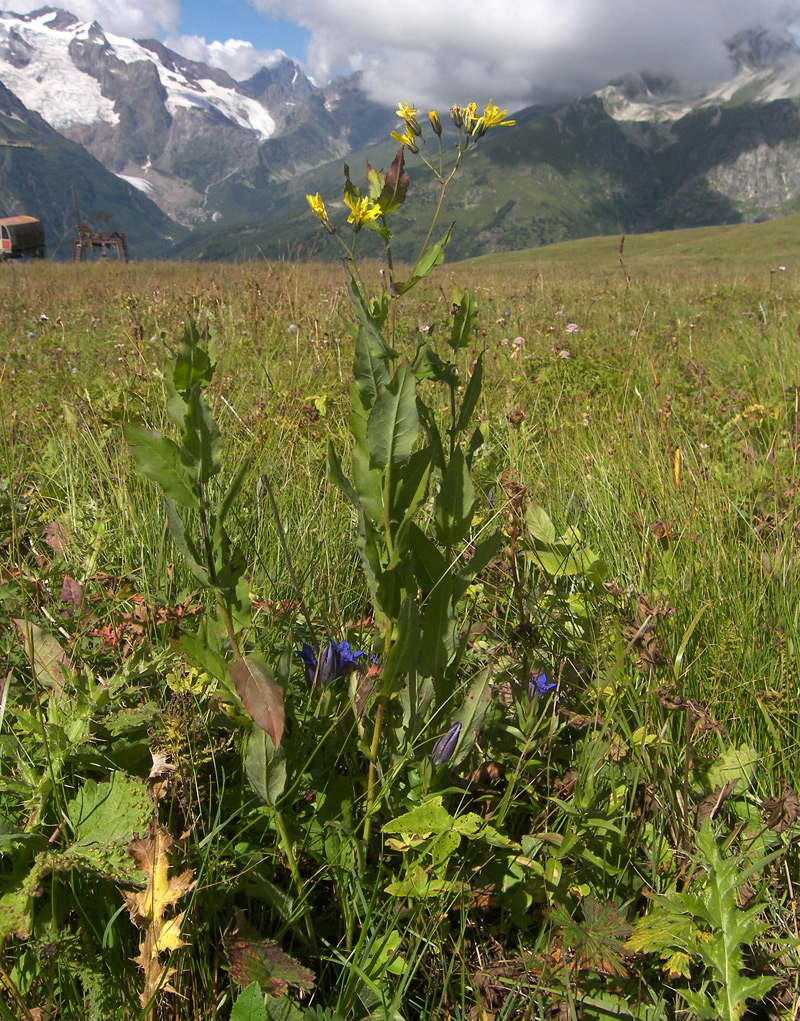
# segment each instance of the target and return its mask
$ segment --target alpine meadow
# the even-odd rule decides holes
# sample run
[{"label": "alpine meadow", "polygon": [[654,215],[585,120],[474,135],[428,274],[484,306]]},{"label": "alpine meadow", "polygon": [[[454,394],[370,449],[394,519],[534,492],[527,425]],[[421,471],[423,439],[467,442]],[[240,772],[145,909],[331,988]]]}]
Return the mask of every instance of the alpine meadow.
[{"label": "alpine meadow", "polygon": [[[422,113],[400,102],[390,166],[347,166],[341,202],[309,194],[307,214],[342,262],[60,264],[39,260],[0,268],[0,1018],[6,1021],[503,1021],[797,1019],[800,1000],[798,906],[800,543],[800,233],[798,217],[646,235],[602,237],[459,262],[446,259],[460,209],[447,203],[450,181],[487,133],[512,136],[515,123],[491,102]],[[396,259],[391,244],[419,180],[435,198],[415,259]]]}]

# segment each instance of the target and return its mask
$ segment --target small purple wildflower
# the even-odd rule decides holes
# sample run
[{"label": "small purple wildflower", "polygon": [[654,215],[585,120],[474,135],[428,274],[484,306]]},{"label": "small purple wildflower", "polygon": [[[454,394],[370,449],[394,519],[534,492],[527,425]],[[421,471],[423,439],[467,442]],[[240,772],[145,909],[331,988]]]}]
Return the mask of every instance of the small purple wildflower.
[{"label": "small purple wildflower", "polygon": [[532,676],[529,684],[528,693],[529,701],[533,701],[536,698],[543,698],[552,690],[556,688],[556,682],[548,683],[548,678],[544,672]]},{"label": "small purple wildflower", "polygon": [[457,722],[445,733],[438,738],[431,752],[431,758],[435,766],[439,766],[449,761],[455,751],[460,735],[462,727],[461,722]]},{"label": "small purple wildflower", "polygon": [[303,661],[306,679],[311,687],[326,686],[334,680],[344,676],[357,666],[358,657],[365,655],[364,651],[353,652],[350,644],[347,640],[340,643],[330,641],[323,649],[321,653],[319,663],[312,647],[304,642],[301,649],[296,653]]}]

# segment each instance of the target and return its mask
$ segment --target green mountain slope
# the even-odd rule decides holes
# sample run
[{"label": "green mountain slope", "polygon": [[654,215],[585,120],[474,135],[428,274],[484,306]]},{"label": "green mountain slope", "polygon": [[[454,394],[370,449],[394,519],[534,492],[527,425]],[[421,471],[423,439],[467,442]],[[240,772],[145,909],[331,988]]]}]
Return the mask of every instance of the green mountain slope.
[{"label": "green mountain slope", "polygon": [[39,115],[26,109],[10,91],[0,84],[0,138],[30,143],[30,148],[0,145],[0,216],[33,215],[44,223],[49,255],[67,257],[75,231],[75,198],[82,218],[86,218],[99,211],[111,213],[110,229],[126,232],[132,256],[143,258],[160,256],[186,232],[173,222],[145,195],[108,171],[81,146],[66,139],[47,125]]},{"label": "green mountain slope", "polygon": [[[673,229],[708,224],[736,223],[784,215],[800,208],[800,108],[794,99],[749,103],[740,101],[691,110],[658,136],[645,125],[629,125],[609,115],[600,96],[589,96],[557,112],[522,111],[516,127],[489,134],[465,160],[446,200],[442,229],[452,220],[456,222],[448,258],[465,258],[487,252],[516,250],[586,236]],[[304,201],[305,192],[321,192],[332,210],[341,213],[342,163],[339,159],[304,173],[288,138],[271,143],[286,145],[285,166],[298,166],[298,172],[281,182],[234,175],[211,193],[216,207],[247,210],[245,222],[193,237],[174,251],[177,256],[195,258],[278,257],[312,248],[317,256],[339,256],[341,248],[322,236]],[[396,219],[395,254],[405,261],[416,257],[438,196],[438,187],[410,153],[406,164],[412,177],[405,215]],[[390,163],[397,145],[391,141],[347,156],[354,180],[362,179],[366,162],[379,167]]]}]

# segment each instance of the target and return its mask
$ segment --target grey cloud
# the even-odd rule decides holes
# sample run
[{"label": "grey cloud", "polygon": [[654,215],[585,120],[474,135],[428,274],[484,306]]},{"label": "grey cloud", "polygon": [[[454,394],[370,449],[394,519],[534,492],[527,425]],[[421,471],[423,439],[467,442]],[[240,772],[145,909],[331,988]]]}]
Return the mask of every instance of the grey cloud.
[{"label": "grey cloud", "polygon": [[787,23],[786,0],[614,0],[496,0],[490,5],[483,0],[408,0],[403,4],[382,0],[250,0],[261,11],[296,22],[312,32],[307,61],[311,72],[320,81],[340,70],[361,70],[372,97],[391,104],[401,99],[423,105],[447,106],[454,101],[493,99],[502,106],[517,108],[532,103],[566,99],[601,86],[620,74],[645,70],[672,76],[693,85],[728,75],[730,67],[724,42],[740,30],[756,25]]}]

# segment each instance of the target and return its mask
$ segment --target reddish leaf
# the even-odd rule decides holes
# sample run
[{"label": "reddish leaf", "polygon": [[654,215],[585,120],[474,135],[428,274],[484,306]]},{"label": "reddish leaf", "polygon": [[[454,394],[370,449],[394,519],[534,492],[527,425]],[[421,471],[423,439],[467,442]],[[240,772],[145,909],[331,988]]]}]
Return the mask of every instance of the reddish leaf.
[{"label": "reddish leaf", "polygon": [[404,167],[404,147],[401,145],[385,177],[385,183],[379,200],[385,212],[391,212],[404,202],[410,182],[410,178]]},{"label": "reddish leaf", "polygon": [[76,609],[80,608],[83,602],[84,596],[84,591],[81,585],[70,576],[66,575],[63,580],[61,594],[61,599],[72,606]]},{"label": "reddish leaf", "polygon": [[45,540],[57,553],[64,553],[65,549],[69,542],[69,534],[64,525],[58,522],[50,522],[45,525],[44,530]]},{"label": "reddish leaf", "polygon": [[284,728],[284,697],[283,690],[273,679],[263,661],[253,655],[234,660],[227,668],[245,708],[257,725],[269,735],[277,749],[280,745]]},{"label": "reddish leaf", "polygon": [[229,962],[231,975],[239,985],[246,986],[254,981],[258,982],[264,992],[272,996],[281,996],[289,984],[309,992],[314,986],[314,974],[299,964],[295,959],[284,953],[277,943],[261,937],[245,920],[241,913],[237,913],[238,931],[224,938],[224,946]]}]

